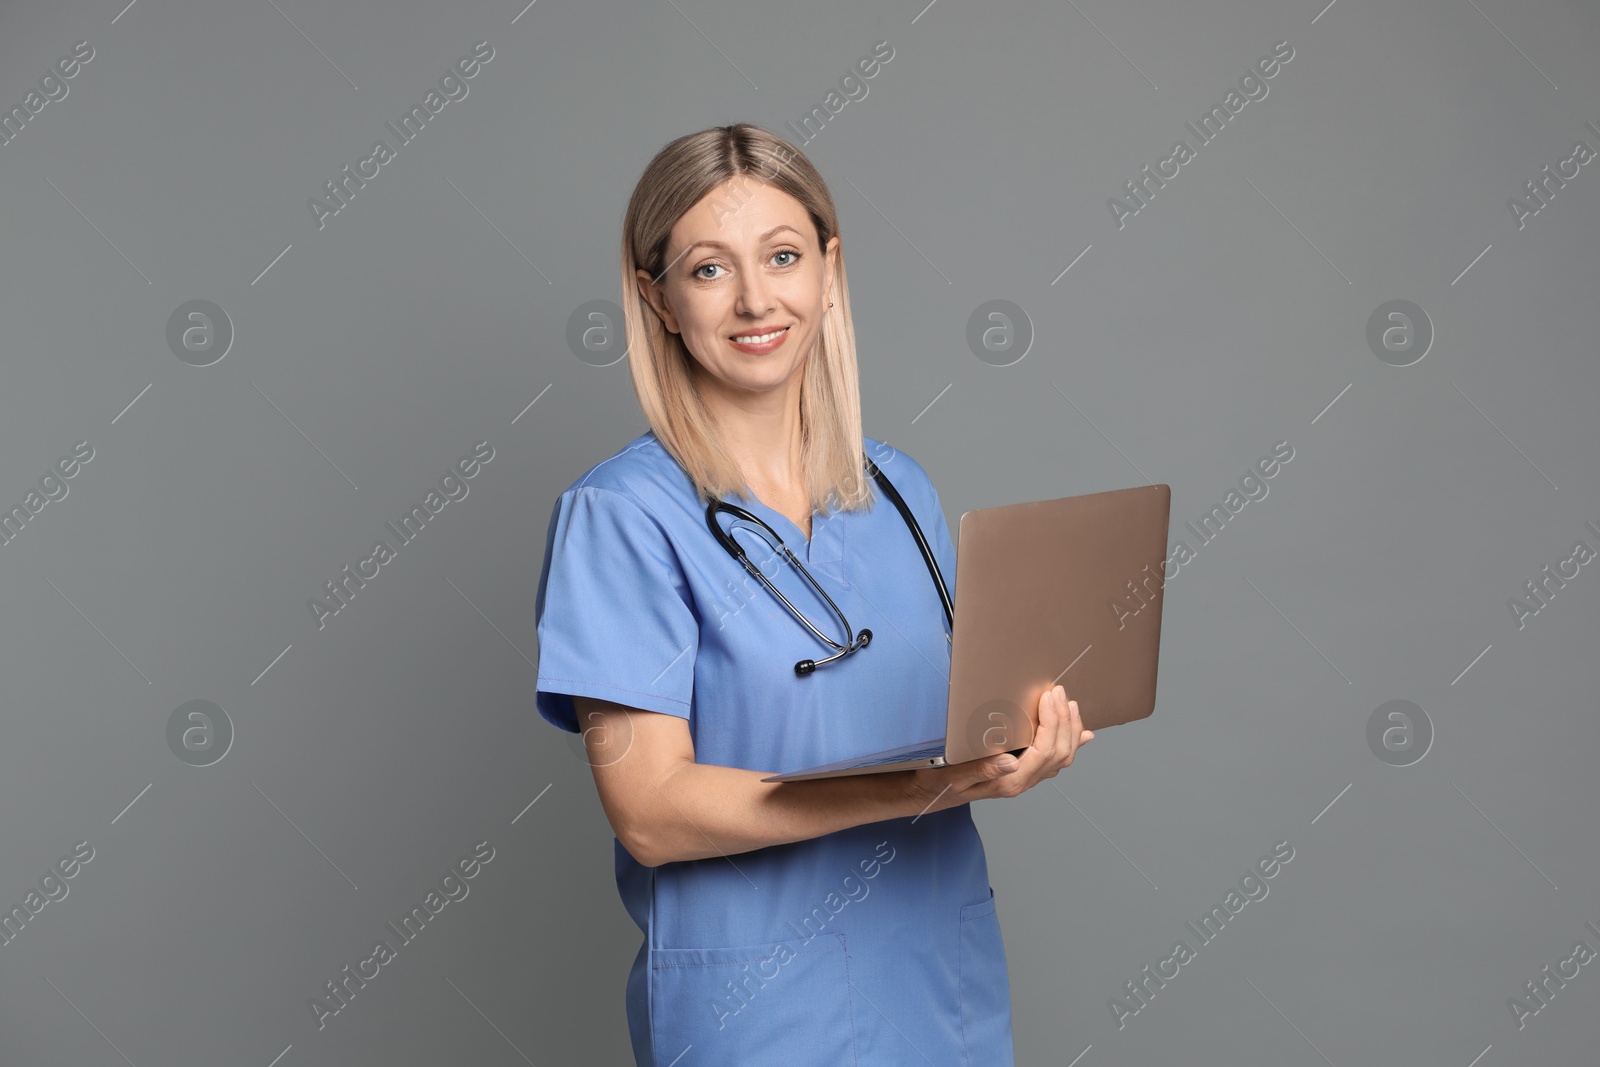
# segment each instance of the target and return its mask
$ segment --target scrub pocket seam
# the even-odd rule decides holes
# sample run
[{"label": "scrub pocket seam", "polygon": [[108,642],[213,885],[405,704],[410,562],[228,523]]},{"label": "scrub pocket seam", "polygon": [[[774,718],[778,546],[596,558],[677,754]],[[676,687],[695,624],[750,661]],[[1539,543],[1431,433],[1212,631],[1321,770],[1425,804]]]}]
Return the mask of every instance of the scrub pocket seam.
[{"label": "scrub pocket seam", "polygon": [[[701,1021],[684,1014],[694,998],[725,995],[716,986],[719,968],[754,968],[759,982],[750,1000],[734,992],[735,1001],[727,1002],[735,1017],[750,1007],[758,1017],[737,1022],[717,1062],[754,1062],[748,1058],[755,1050],[751,1043],[764,1033],[786,1032],[798,1022],[816,1043],[812,1050],[822,1054],[824,1045],[831,1049],[830,1062],[851,1067],[858,1062],[858,1040],[854,1020],[854,992],[847,941],[842,931],[831,931],[811,938],[771,941],[756,944],[654,948],[649,953],[650,1044],[656,1057],[681,1055],[684,1040],[695,1042],[724,1028],[719,1020],[713,1032]],[[800,988],[780,994],[776,1002],[760,995],[767,982],[779,981],[781,974],[805,973]],[[823,998],[792,999],[810,982],[820,982],[813,990]],[[849,1036],[838,1032],[836,1007],[845,1007]],[[831,1000],[835,1013],[814,1014],[813,1009]],[[766,974],[763,966],[774,960],[784,970]],[[801,1020],[793,1014],[804,1005],[808,1018]],[[826,1033],[831,1014],[832,1034]],[[672,990],[664,999],[658,994]]]},{"label": "scrub pocket seam", "polygon": [[966,942],[967,924],[976,921],[987,920],[994,921],[996,906],[994,891],[991,885],[987,899],[963,906],[960,910],[957,930],[958,954],[957,985],[960,1008],[958,1014],[962,1036],[963,1062],[970,1067],[973,1061],[973,1050],[969,1044],[966,1025],[968,989],[966,984],[970,975],[981,970],[970,956]]},{"label": "scrub pocket seam", "polygon": [[855,988],[851,979],[849,966],[850,958],[846,933],[841,931],[837,933],[844,956],[844,965],[846,985],[846,1002],[850,1020],[851,1046],[851,1058],[852,1064],[859,1064],[859,1051],[857,1047],[857,1033],[854,1021],[854,998]]},{"label": "scrub pocket seam", "polygon": [[981,917],[996,910],[994,891],[991,886],[988,897],[984,900],[963,906],[960,913],[960,921],[964,923],[970,920]]}]

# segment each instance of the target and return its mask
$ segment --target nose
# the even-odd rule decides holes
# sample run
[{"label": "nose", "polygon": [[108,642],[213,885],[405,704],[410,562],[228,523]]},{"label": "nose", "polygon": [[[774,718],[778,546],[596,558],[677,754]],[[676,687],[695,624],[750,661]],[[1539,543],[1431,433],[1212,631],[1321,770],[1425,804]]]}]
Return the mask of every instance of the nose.
[{"label": "nose", "polygon": [[772,308],[772,304],[769,295],[769,281],[760,270],[744,272],[738,288],[738,302],[737,311],[759,318]]}]

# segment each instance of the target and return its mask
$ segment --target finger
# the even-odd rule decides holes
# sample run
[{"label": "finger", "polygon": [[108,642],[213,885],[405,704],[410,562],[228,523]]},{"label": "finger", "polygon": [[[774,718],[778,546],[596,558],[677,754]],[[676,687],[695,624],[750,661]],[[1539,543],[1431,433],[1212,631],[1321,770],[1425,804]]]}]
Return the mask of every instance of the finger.
[{"label": "finger", "polygon": [[1038,751],[1048,751],[1057,729],[1056,722],[1057,718],[1053,704],[1051,691],[1047,689],[1041,693],[1037,708],[1037,719],[1030,742],[1022,754],[1025,759]]},{"label": "finger", "polygon": [[1041,704],[1049,718],[1041,720],[1040,736],[1036,738],[1034,746],[1042,751],[1047,759],[1059,749],[1061,742],[1061,732],[1065,717],[1063,707],[1060,701],[1059,687],[1052,687],[1042,696]]},{"label": "finger", "polygon": [[[1054,688],[1041,692],[1038,709],[1038,722],[1031,743],[1025,747],[1012,772],[1017,776],[1016,781],[1024,783],[1024,791],[1040,779],[1042,770],[1052,765],[1061,742],[1060,737],[1065,715],[1065,708],[1057,702]],[[1003,754],[975,762],[981,763],[995,762],[998,770],[1009,755]],[[982,773],[977,780],[978,784],[1000,777],[1000,773]]]},{"label": "finger", "polygon": [[1019,769],[1026,776],[1026,789],[1041,780],[1057,763],[1066,743],[1067,720],[1064,691],[1058,685],[1041,693],[1039,708],[1040,720],[1032,742],[1023,753]]},{"label": "finger", "polygon": [[1051,687],[1042,692],[1039,699],[1039,722],[1030,746],[1030,752],[1037,752],[1046,763],[1051,759],[1060,743],[1060,730],[1063,717],[1055,688]]},{"label": "finger", "polygon": [[1080,712],[1077,702],[1068,700],[1066,704],[1065,728],[1066,742],[1064,746],[1066,763],[1070,764],[1080,741],[1083,730]]},{"label": "finger", "polygon": [[1021,772],[1022,765],[1020,761],[1009,753],[1002,753],[976,761],[972,764],[974,771],[969,777],[968,785],[979,784]]},{"label": "finger", "polygon": [[[914,771],[917,775],[927,774],[931,783],[926,792],[929,802],[926,811],[934,811],[996,795],[992,783],[1017,773],[1016,759],[1006,752],[940,770]],[[1002,765],[1001,760],[1011,760],[1013,765],[1008,769]]]},{"label": "finger", "polygon": [[1053,755],[1058,758],[1069,746],[1071,737],[1075,736],[1070,718],[1067,698],[1063,686],[1055,685],[1057,727]]}]

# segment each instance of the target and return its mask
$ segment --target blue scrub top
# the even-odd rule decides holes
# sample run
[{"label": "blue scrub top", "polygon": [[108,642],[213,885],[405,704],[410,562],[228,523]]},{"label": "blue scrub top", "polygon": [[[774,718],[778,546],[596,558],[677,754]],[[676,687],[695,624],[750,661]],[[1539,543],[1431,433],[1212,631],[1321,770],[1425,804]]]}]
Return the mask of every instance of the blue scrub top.
[{"label": "blue scrub top", "polygon": [[[539,648],[536,706],[547,722],[576,733],[575,694],[687,719],[697,762],[778,774],[944,735],[951,647],[940,600],[911,532],[878,486],[870,510],[816,512],[810,542],[791,520],[753,498],[728,500],[761,517],[778,532],[855,627],[873,630],[871,645],[800,678],[794,662],[832,653],[723,549],[709,531],[692,479],[650,431],[586,473],[557,500],[549,529],[536,607]],[[643,867],[616,841],[614,870],[623,903],[645,937],[627,980],[625,1007],[639,1067],[782,1064],[928,1064],[938,1067],[1013,1064],[1007,963],[983,848],[967,804],[927,814],[866,824],[816,838],[731,855]],[[891,480],[917,518],[954,598],[956,557],[936,489],[916,460],[870,437],[863,449]],[[733,535],[767,576],[824,634],[845,640],[837,619],[798,573],[758,535],[740,530]]]}]

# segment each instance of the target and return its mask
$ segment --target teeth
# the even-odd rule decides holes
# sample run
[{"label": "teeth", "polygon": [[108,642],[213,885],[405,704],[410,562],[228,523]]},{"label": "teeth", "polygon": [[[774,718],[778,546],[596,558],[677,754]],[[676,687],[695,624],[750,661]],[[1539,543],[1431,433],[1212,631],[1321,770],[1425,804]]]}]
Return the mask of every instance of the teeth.
[{"label": "teeth", "polygon": [[757,344],[764,343],[781,335],[785,330],[778,330],[770,333],[759,335],[749,335],[737,336],[732,339],[737,343],[748,344]]}]

